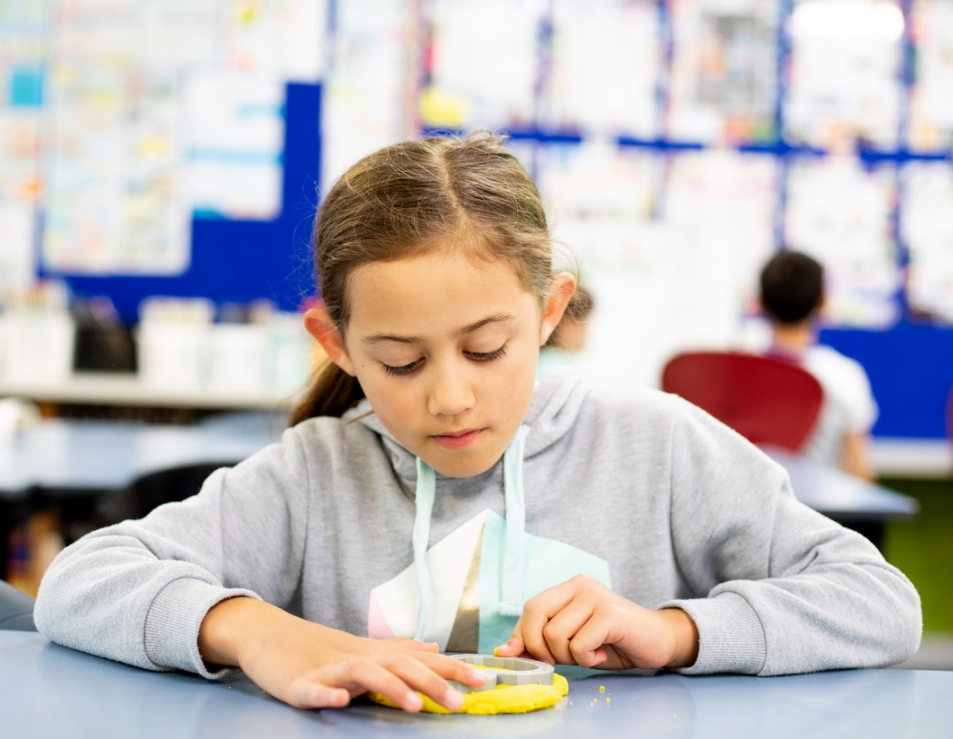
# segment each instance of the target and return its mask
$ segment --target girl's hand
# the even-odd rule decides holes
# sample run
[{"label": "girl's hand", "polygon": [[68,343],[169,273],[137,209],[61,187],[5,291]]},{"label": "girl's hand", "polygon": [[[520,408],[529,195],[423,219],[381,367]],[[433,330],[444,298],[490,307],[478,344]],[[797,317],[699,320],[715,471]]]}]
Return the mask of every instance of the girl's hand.
[{"label": "girl's hand", "polygon": [[462,695],[446,682],[451,679],[472,686],[483,685],[486,677],[462,662],[440,654],[436,644],[426,644],[407,639],[375,640],[358,637],[303,620],[269,604],[249,598],[239,597],[221,602],[209,611],[200,629],[199,649],[207,663],[239,666],[263,691],[299,709],[346,706],[353,697],[368,691],[377,691],[408,712],[417,712],[423,706],[419,691],[450,710],[458,710],[463,702]]},{"label": "girl's hand", "polygon": [[616,669],[677,667],[692,665],[697,657],[698,643],[697,629],[688,614],[679,609],[650,610],[625,599],[589,576],[575,576],[569,580],[545,591],[528,601],[510,639],[495,651],[503,657],[526,656],[553,664],[573,664],[589,668]]}]

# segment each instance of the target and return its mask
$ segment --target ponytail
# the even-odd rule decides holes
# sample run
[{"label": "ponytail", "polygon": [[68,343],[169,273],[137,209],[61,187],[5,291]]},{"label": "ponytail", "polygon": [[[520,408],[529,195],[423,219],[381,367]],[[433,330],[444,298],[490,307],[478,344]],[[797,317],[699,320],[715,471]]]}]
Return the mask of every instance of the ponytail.
[{"label": "ponytail", "polygon": [[294,406],[290,414],[288,423],[290,427],[310,418],[324,416],[339,417],[365,397],[363,390],[356,378],[346,373],[330,360],[318,368],[305,394]]}]

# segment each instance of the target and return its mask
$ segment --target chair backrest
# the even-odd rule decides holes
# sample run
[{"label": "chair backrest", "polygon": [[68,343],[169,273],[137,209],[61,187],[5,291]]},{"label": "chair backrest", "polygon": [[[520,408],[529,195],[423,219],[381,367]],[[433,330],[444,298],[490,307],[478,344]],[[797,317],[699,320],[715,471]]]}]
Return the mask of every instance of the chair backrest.
[{"label": "chair backrest", "polygon": [[0,630],[36,631],[33,617],[34,599],[19,590],[5,581],[0,580]]},{"label": "chair backrest", "polygon": [[662,390],[677,394],[705,410],[755,443],[776,445],[792,451],[799,451],[815,426],[823,401],[823,390],[817,379],[805,369],[786,361],[759,355],[736,352],[699,351],[682,353],[669,360],[662,373]]}]

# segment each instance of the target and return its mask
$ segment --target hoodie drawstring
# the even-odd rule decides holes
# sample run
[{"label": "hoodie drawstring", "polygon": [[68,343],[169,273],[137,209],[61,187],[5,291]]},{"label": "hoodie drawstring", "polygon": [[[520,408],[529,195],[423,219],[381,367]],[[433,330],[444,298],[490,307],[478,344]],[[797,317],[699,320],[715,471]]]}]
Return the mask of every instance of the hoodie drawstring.
[{"label": "hoodie drawstring", "polygon": [[[505,452],[503,460],[504,472],[504,495],[506,530],[502,574],[501,600],[498,613],[504,616],[520,616],[523,608],[524,533],[525,529],[525,497],[523,488],[522,471],[525,442],[530,427],[521,425]],[[417,482],[415,496],[416,507],[412,538],[415,572],[420,596],[416,640],[424,642],[432,613],[434,598],[432,579],[426,560],[433,506],[436,489],[436,473],[423,459],[417,457]]]},{"label": "hoodie drawstring", "polygon": [[418,456],[417,461],[417,481],[415,497],[415,518],[412,536],[414,563],[420,598],[417,632],[414,638],[419,641],[423,641],[425,631],[431,616],[433,600],[433,589],[429,568],[426,562],[426,555],[429,539],[432,510],[435,496],[436,480],[435,471]]},{"label": "hoodie drawstring", "polygon": [[525,519],[525,501],[522,472],[525,440],[530,428],[522,424],[506,450],[504,458],[505,545],[502,573],[501,601],[499,605],[499,614],[505,616],[521,616],[523,607],[524,543]]}]

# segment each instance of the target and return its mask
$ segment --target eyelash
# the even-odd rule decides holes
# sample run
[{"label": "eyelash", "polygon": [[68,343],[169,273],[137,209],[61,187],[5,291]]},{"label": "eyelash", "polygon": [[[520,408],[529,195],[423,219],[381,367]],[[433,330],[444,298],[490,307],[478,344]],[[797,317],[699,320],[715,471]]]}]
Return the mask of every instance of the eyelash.
[{"label": "eyelash", "polygon": [[[407,376],[412,374],[419,370],[423,363],[422,358],[406,365],[396,367],[382,363],[382,367],[387,374],[393,376]],[[491,352],[479,353],[467,352],[466,354],[471,360],[482,363],[496,360],[502,358],[506,353],[508,345],[504,343],[500,348]]]}]

